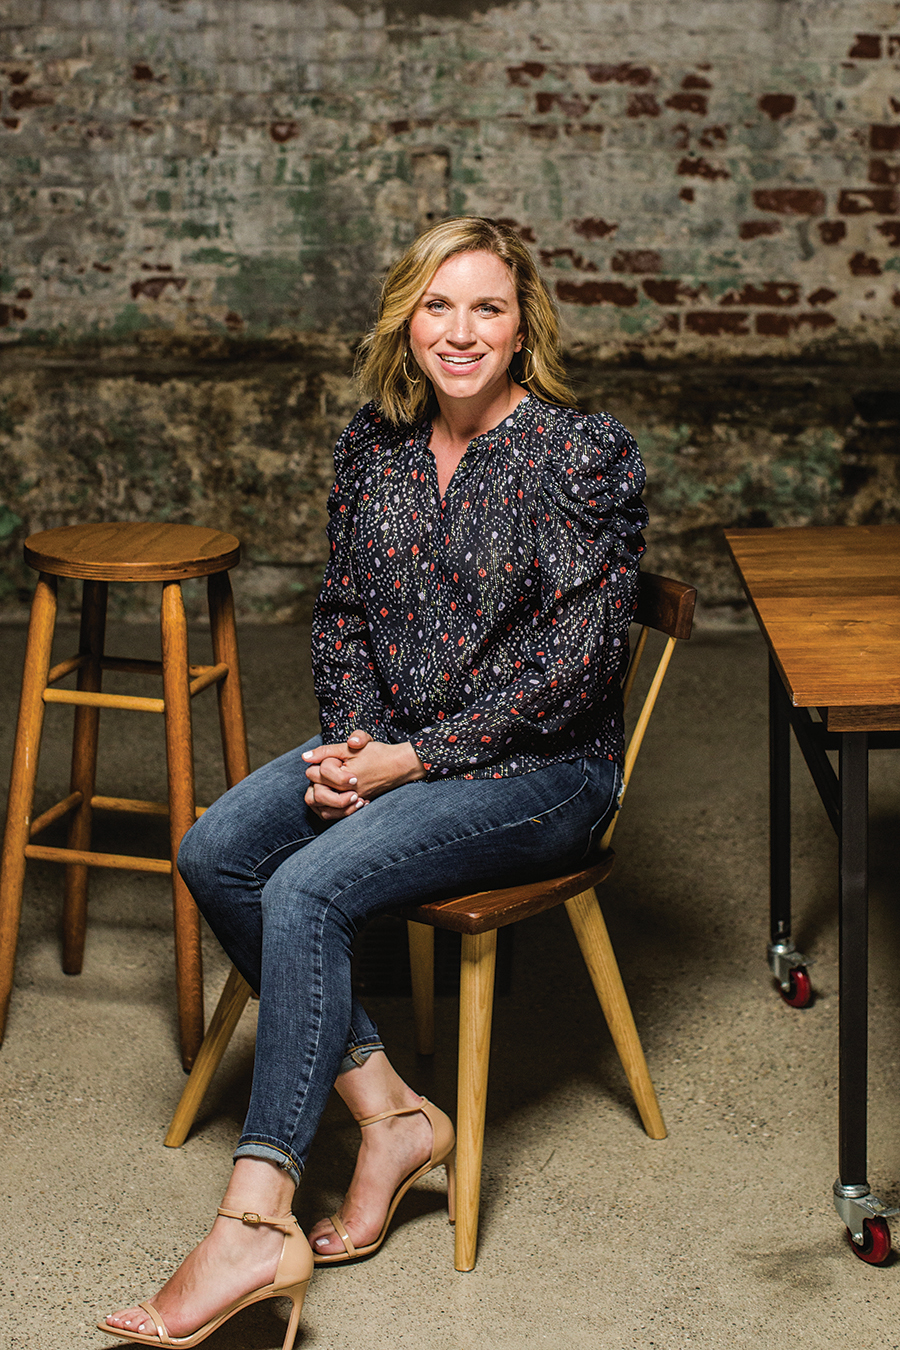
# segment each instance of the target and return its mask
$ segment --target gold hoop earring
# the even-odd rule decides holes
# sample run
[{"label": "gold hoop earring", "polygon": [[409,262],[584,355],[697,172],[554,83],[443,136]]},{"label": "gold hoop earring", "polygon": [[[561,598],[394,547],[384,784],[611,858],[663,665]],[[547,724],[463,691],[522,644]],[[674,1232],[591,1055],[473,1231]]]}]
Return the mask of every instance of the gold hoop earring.
[{"label": "gold hoop earring", "polygon": [[536,374],[534,354],[531,350],[523,345],[522,350],[528,353],[532,359],[532,370],[530,374],[525,373],[525,363],[524,358],[522,364],[522,371],[520,376],[522,383],[526,384],[536,379]]},{"label": "gold hoop earring", "polygon": [[414,380],[409,374],[406,363],[406,357],[407,353],[405,349],[402,360],[402,369],[405,377],[410,386],[413,387],[417,386],[420,382],[421,376],[417,375]]}]

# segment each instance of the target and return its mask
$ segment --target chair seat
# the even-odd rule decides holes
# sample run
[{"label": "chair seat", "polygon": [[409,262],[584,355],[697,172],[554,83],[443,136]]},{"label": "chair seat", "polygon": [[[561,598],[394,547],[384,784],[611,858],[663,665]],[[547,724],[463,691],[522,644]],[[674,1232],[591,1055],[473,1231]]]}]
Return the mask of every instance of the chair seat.
[{"label": "chair seat", "polygon": [[189,525],[140,522],[106,522],[53,529],[32,535],[24,542],[25,563],[40,572],[89,580],[132,582],[169,581],[209,575],[230,569],[240,560],[240,543],[236,536],[209,528]]},{"label": "chair seat", "polygon": [[613,850],[608,850],[588,868],[544,881],[449,898],[403,909],[402,916],[408,920],[469,935],[477,935],[503,927],[557,906],[605,881],[611,871],[615,856]]}]

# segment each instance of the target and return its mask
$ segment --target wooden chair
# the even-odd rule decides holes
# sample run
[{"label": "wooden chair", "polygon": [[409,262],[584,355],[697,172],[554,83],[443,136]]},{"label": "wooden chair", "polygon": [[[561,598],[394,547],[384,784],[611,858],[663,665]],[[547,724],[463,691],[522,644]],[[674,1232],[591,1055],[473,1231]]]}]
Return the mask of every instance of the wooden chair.
[{"label": "wooden chair", "polygon": [[[455,1269],[470,1270],[475,1265],[497,938],[497,929],[564,903],[646,1131],[654,1140],[666,1137],[665,1127],[594,888],[609,876],[615,858],[610,846],[615,818],[602,838],[599,856],[587,868],[549,881],[436,901],[403,911],[408,920],[417,1051],[429,1055],[434,1049],[433,987],[434,927],[462,933],[460,985],[457,1126],[457,1199]],[[635,621],[641,625],[623,685],[623,699],[629,701],[650,628],[664,633],[667,639],[628,743],[625,760],[623,798],[677,640],[690,637],[696,590],[679,582],[642,572]],[[204,1095],[250,995],[250,988],[233,967],[165,1139],[166,1146],[179,1147],[187,1136]]]},{"label": "wooden chair", "polygon": [[[66,864],[63,964],[65,973],[81,972],[86,928],[88,866],[98,866],[172,874],[176,977],[181,1048],[185,1068],[190,1068],[204,1036],[203,995],[199,913],[174,863],[182,837],[203,809],[195,806],[190,699],[202,690],[216,685],[227,783],[231,786],[249,773],[232,595],[227,571],[239,561],[240,545],[236,537],[207,528],[173,524],[107,523],[54,529],[31,536],[25,543],[25,561],[40,572],[29,627],[0,876],[0,1040],[3,1035],[11,994],[26,861],[29,857]],[[164,715],[169,779],[166,803],[97,795],[95,785],[100,710],[107,707]],[[162,582],[161,662],[106,656],[104,649],[108,582]],[[70,794],[33,820],[32,811],[44,712],[46,703],[75,705]],[[95,809],[169,816],[170,858],[165,860],[91,851],[92,814]],[[184,578],[207,576],[214,665],[189,666],[186,619],[180,585]],[[83,579],[79,653],[50,668],[59,576]],[[163,699],[101,693],[103,670],[162,675]],[[68,847],[51,847],[28,841],[69,815]],[[77,672],[77,689],[59,689],[57,683]]]}]

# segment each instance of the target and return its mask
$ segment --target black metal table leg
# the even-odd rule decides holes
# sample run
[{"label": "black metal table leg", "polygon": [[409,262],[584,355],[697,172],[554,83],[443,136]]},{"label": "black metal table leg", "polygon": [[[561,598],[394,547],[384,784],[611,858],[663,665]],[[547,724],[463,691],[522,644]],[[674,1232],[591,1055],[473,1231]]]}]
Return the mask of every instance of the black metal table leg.
[{"label": "black metal table leg", "polygon": [[839,1181],[842,1188],[864,1186],[867,1193],[867,1016],[868,994],[868,738],[866,732],[847,732],[841,738],[839,774],[841,801],[839,922],[840,926],[839,1137]]},{"label": "black metal table leg", "polygon": [[870,1189],[867,1177],[868,868],[868,735],[864,732],[845,732],[840,736],[840,794],[839,923],[840,927],[839,1090],[839,1176],[833,1188],[835,1208],[847,1227],[856,1254],[869,1263],[882,1264],[890,1255],[891,1237],[887,1219],[899,1213],[897,1207],[884,1204]]},{"label": "black metal table leg", "polygon": [[787,694],[771,655],[769,661],[769,744],[770,766],[770,940],[772,944],[791,943],[791,867],[790,718]]},{"label": "black metal table leg", "polygon": [[771,654],[769,664],[770,832],[770,939],[767,949],[768,964],[780,987],[783,999],[793,1006],[802,1007],[810,1002],[811,992],[805,957],[795,948],[791,934],[791,793],[790,775],[791,753],[791,709],[783,682]]}]

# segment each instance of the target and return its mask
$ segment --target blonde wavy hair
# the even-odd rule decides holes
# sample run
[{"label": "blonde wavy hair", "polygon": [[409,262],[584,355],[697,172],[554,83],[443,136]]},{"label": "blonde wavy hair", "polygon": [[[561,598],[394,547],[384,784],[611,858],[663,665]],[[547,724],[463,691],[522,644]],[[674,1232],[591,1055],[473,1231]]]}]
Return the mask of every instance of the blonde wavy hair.
[{"label": "blonde wavy hair", "polygon": [[559,323],[556,309],[529,250],[512,228],[488,218],[462,217],[441,222],[421,234],[389,271],[382,288],[377,323],[361,344],[356,373],[363,393],[376,402],[385,418],[396,424],[415,424],[437,408],[432,384],[412,361],[412,378],[406,373],[411,356],[408,347],[409,322],[419,301],[438,269],[450,258],[469,252],[488,252],[498,257],[510,270],[517,295],[524,349],[513,356],[509,369],[511,378],[547,402],[569,406],[575,399],[561,361]]}]

